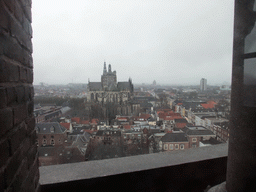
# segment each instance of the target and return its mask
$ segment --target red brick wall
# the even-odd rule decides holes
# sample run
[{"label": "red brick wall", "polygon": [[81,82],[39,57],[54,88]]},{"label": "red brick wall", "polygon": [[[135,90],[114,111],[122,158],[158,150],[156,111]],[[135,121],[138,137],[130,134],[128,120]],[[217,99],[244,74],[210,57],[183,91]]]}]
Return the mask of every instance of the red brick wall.
[{"label": "red brick wall", "polygon": [[[201,137],[194,136],[190,136],[188,137],[189,143],[189,148],[192,148],[192,145],[195,144],[196,144],[196,147],[199,147],[199,142],[201,139]],[[193,138],[196,138],[196,142],[193,142]]]},{"label": "red brick wall", "polygon": [[[46,145],[50,145],[51,140],[54,139],[55,145],[56,146],[62,145],[65,144],[65,140],[67,140],[67,134],[66,133],[62,134],[38,134],[38,146],[42,146],[44,137],[44,135],[47,143]],[[53,136],[54,138],[51,137]],[[61,142],[58,141],[60,140]]]},{"label": "red brick wall", "polygon": [[33,85],[32,87],[33,77],[32,44],[31,40],[32,36],[31,21],[31,0],[0,0],[0,99],[0,149],[1,153],[0,160],[0,191],[39,191],[38,183],[39,177],[37,148],[35,144],[36,137],[36,133],[34,129],[35,124],[33,116]]}]

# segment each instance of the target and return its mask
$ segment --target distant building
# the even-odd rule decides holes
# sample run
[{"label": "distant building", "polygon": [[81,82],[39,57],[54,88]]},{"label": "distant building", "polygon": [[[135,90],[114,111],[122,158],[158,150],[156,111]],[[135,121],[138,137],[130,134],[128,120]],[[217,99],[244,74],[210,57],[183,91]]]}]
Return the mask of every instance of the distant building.
[{"label": "distant building", "polygon": [[36,105],[33,113],[35,117],[35,122],[37,123],[44,122],[48,122],[55,118],[57,118],[61,116],[62,114],[62,110],[61,112],[62,107],[58,106],[55,105],[57,104],[39,104],[41,105]]},{"label": "distant building", "polygon": [[133,87],[132,80],[130,79],[126,82],[117,82],[116,70],[112,72],[110,63],[107,72],[106,66],[106,62],[104,62],[104,65],[103,74],[101,77],[101,82],[88,82],[88,92],[87,101],[98,102],[103,103],[101,104],[108,103],[116,103],[120,104],[125,103],[131,100],[133,96]]},{"label": "distant building", "polygon": [[189,143],[189,148],[194,148],[199,147],[199,142],[206,140],[209,140],[211,138],[215,138],[216,136],[212,131],[202,126],[188,126],[184,128],[183,127],[182,131],[187,134],[186,135],[188,139]]},{"label": "distant building", "polygon": [[[133,90],[134,90],[131,78],[126,82],[117,82],[116,70],[112,72],[110,63],[107,72],[106,65],[106,61],[104,63],[103,73],[101,77],[101,82],[88,82],[87,92],[88,91],[87,97],[87,101],[97,105],[102,107],[99,109],[91,109],[91,111],[102,111],[104,115],[104,118],[111,118],[116,116],[114,115],[131,115],[133,112],[133,106],[132,102],[133,98]],[[98,115],[92,115],[92,118],[103,118]]]},{"label": "distant building", "polygon": [[181,150],[188,149],[189,147],[189,141],[185,133],[166,133],[161,139],[159,143],[160,148],[164,151]]},{"label": "distant building", "polygon": [[88,160],[95,160],[111,158],[119,157],[123,157],[124,155],[122,147],[123,146],[122,144],[121,131],[116,129],[103,129],[105,130],[100,130],[95,134],[97,135],[92,136],[88,145],[88,147],[86,151],[85,158]]},{"label": "distant building", "polygon": [[203,78],[200,80],[200,89],[201,91],[205,91],[207,88],[207,79]]},{"label": "distant building", "polygon": [[49,123],[37,123],[35,127],[38,137],[38,138],[37,142],[39,147],[48,146],[61,145],[65,142],[67,142],[67,132],[66,128],[60,125],[60,124],[56,122],[53,122]]},{"label": "distant building", "polygon": [[39,156],[39,166],[45,166],[58,164],[71,163],[85,161],[85,152],[90,138],[90,134],[84,132],[77,134],[73,133],[67,134],[67,129],[58,122],[48,122],[46,123],[37,123],[35,127],[37,134],[38,138],[37,140]]}]

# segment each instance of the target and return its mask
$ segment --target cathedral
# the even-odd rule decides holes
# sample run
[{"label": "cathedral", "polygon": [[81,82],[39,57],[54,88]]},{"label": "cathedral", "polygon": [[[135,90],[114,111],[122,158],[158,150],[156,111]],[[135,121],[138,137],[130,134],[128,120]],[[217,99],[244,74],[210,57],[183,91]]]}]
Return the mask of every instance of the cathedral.
[{"label": "cathedral", "polygon": [[111,105],[114,110],[113,114],[114,113],[117,115],[121,114],[126,115],[130,115],[131,113],[131,108],[133,97],[133,87],[132,80],[130,79],[126,82],[117,82],[117,78],[116,71],[112,71],[110,63],[107,70],[106,62],[104,62],[103,74],[101,76],[101,82],[88,82],[87,91],[87,101],[92,103],[96,103],[99,104],[104,107],[104,106]]}]

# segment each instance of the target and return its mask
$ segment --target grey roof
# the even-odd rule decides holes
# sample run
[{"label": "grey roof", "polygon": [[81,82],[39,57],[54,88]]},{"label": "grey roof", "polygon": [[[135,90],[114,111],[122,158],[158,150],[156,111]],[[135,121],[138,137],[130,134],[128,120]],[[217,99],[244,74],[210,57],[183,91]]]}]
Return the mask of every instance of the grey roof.
[{"label": "grey roof", "polygon": [[183,119],[175,119],[175,123],[188,123],[186,119],[182,118]]},{"label": "grey roof", "polygon": [[89,142],[91,134],[90,136],[90,134],[85,132],[83,135],[80,135],[72,136],[72,141],[73,141],[72,145],[75,146],[84,147],[84,144]]},{"label": "grey roof", "polygon": [[211,137],[209,140],[205,140],[201,141],[200,142],[204,144],[209,144],[214,145],[222,143],[222,142],[219,141]]},{"label": "grey roof", "polygon": [[168,133],[164,135],[161,139],[162,142],[188,142],[188,140],[185,134],[186,133]]},{"label": "grey roof", "polygon": [[83,132],[83,134],[71,135],[69,133],[68,137],[70,141],[71,140],[74,142],[78,142],[76,141],[80,140],[84,142],[89,142],[91,134],[87,133],[88,132]]},{"label": "grey roof", "polygon": [[150,101],[157,101],[157,99],[151,96],[136,96],[135,95],[134,100],[143,101],[145,100]]},{"label": "grey roof", "polygon": [[131,87],[130,82],[118,82],[117,86],[118,90],[122,91],[123,90],[130,90],[131,92]]},{"label": "grey roof", "polygon": [[152,134],[161,133],[162,131],[161,130],[157,128],[158,129],[150,129],[150,131]]},{"label": "grey roof", "polygon": [[148,108],[147,107],[149,108],[154,106],[150,103],[146,102],[143,103],[142,104],[141,102],[140,107]]},{"label": "grey roof", "polygon": [[102,86],[101,82],[89,82],[88,86],[89,88],[89,90],[94,91],[98,91],[102,90]]},{"label": "grey roof", "polygon": [[[39,135],[40,134],[60,134],[65,132],[66,130],[67,129],[62,126],[57,122],[49,122],[47,123],[37,123],[35,128],[37,129]],[[54,132],[51,132],[51,128],[53,128]]]},{"label": "grey roof", "polygon": [[215,136],[215,134],[210,130],[202,126],[193,126],[189,127],[186,127],[181,130],[184,132],[189,136],[192,135],[202,135],[203,137],[203,135],[207,136],[205,135],[210,136],[208,135],[212,136]]},{"label": "grey roof", "polygon": [[108,85],[108,90],[111,91],[117,91],[117,88],[115,83],[113,82]]},{"label": "grey roof", "polygon": [[61,113],[63,114],[71,110],[71,108],[67,106],[62,108],[61,109]]}]

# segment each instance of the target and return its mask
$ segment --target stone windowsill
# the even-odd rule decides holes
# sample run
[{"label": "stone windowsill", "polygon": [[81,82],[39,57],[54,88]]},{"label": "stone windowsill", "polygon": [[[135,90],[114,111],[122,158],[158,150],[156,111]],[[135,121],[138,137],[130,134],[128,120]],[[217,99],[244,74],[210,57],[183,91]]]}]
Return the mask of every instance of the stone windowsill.
[{"label": "stone windowsill", "polygon": [[40,172],[40,184],[43,185],[61,183],[79,180],[83,180],[102,177],[121,174],[125,173],[129,173],[139,171],[143,171],[158,168],[174,166],[189,163],[197,162],[212,159],[218,158],[227,157],[228,151],[228,145],[227,143],[208,147],[204,147],[189,149],[182,151],[177,151],[157,153],[134,156],[119,158],[101,160],[82,162],[78,163],[44,166],[39,168]]}]

